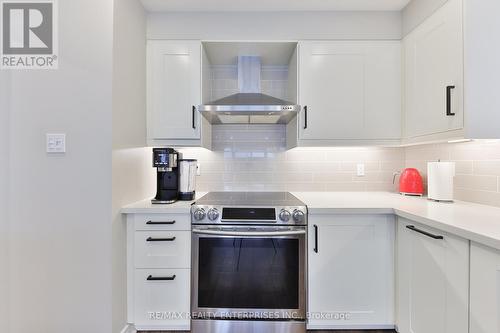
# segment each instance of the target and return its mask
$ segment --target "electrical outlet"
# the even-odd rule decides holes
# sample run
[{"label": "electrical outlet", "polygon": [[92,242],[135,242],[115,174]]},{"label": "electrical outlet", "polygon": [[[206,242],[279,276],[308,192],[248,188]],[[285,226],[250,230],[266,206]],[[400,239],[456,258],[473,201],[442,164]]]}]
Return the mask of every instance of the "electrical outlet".
[{"label": "electrical outlet", "polygon": [[357,164],[357,175],[358,177],[362,177],[365,176],[365,165],[363,164]]},{"label": "electrical outlet", "polygon": [[46,152],[49,153],[65,153],[66,151],[66,146],[65,142],[66,136],[65,134],[46,134]]}]

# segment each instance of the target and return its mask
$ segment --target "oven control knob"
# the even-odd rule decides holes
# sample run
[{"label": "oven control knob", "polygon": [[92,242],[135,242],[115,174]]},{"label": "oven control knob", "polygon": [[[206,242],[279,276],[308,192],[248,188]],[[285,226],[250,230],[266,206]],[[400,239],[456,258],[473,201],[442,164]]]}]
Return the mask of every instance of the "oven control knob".
[{"label": "oven control knob", "polygon": [[288,210],[282,209],[279,214],[279,218],[281,221],[288,222],[290,220],[291,214]]},{"label": "oven control knob", "polygon": [[207,215],[209,219],[209,220],[214,221],[218,219],[219,215],[219,213],[217,209],[213,208],[208,211]]},{"label": "oven control knob", "polygon": [[292,215],[293,219],[296,223],[300,223],[304,222],[304,219],[305,215],[303,211],[295,209]]},{"label": "oven control knob", "polygon": [[193,214],[195,220],[199,221],[204,219],[206,214],[205,215],[205,210],[203,208],[199,208],[195,210]]}]

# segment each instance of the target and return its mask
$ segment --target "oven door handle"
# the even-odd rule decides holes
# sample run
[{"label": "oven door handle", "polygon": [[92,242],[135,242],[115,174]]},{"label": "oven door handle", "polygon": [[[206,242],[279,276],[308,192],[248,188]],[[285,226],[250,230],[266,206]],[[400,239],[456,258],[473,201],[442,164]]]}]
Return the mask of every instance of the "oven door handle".
[{"label": "oven door handle", "polygon": [[196,234],[214,235],[219,236],[230,236],[243,237],[250,236],[261,237],[284,236],[288,236],[305,235],[307,231],[303,230],[283,231],[264,232],[254,231],[256,232],[250,231],[246,231],[242,232],[236,231],[221,231],[217,230],[197,229],[193,229],[192,232]]}]

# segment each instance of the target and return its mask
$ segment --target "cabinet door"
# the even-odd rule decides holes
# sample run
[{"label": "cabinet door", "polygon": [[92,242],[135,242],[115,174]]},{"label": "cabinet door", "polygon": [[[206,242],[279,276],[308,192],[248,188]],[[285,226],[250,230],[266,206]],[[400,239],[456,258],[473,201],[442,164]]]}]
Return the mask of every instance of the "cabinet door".
[{"label": "cabinet door", "polygon": [[[468,333],[468,298],[469,276],[469,245],[468,241],[412,222],[401,218],[398,224],[397,242],[398,270],[398,316],[397,325],[400,333]],[[442,236],[444,239],[436,239],[431,236]]]},{"label": "cabinet door", "polygon": [[[448,2],[404,39],[405,93],[405,111],[406,137],[412,138],[420,136],[440,133],[463,128],[464,119],[463,104],[463,43],[462,20],[462,0],[449,0]],[[449,110],[456,115],[447,115],[447,107],[449,103]]]},{"label": "cabinet door", "polygon": [[470,333],[496,333],[500,332],[500,251],[472,243],[471,248],[471,273],[470,296]]},{"label": "cabinet door", "polygon": [[190,322],[189,316],[190,306],[190,269],[136,269],[134,276],[134,300],[135,325],[138,330],[147,330],[151,329],[164,330],[189,330]]},{"label": "cabinet door", "polygon": [[378,215],[379,216],[311,215],[309,220],[308,263],[309,267],[308,286],[308,310],[309,316],[308,329],[373,329],[392,328],[394,324],[393,312],[394,286],[394,252],[394,220],[392,216]]},{"label": "cabinet door", "polygon": [[154,40],[148,42],[148,59],[147,63],[148,71],[147,85],[148,105],[148,139],[200,139],[200,117],[195,111],[194,107],[200,104],[201,88],[201,44],[197,41],[164,41]]},{"label": "cabinet door", "polygon": [[307,140],[370,139],[399,139],[401,135],[401,51],[400,42],[374,41],[367,42],[357,41],[341,41],[337,42],[300,42],[300,81],[299,94],[300,104],[308,110],[300,113],[299,128],[299,138]]}]

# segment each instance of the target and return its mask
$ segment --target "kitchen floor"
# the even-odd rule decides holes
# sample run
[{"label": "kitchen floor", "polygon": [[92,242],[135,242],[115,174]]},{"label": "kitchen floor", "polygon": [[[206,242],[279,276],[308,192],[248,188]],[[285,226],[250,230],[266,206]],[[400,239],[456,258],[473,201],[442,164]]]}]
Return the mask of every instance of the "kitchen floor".
[{"label": "kitchen floor", "polygon": [[[366,332],[375,333],[396,333],[396,331],[392,330],[362,330],[364,331],[356,330],[348,330],[350,331],[343,330],[339,331],[325,330],[310,330],[309,333],[368,333]],[[137,333],[188,333],[190,332],[184,331],[140,331]]]}]

